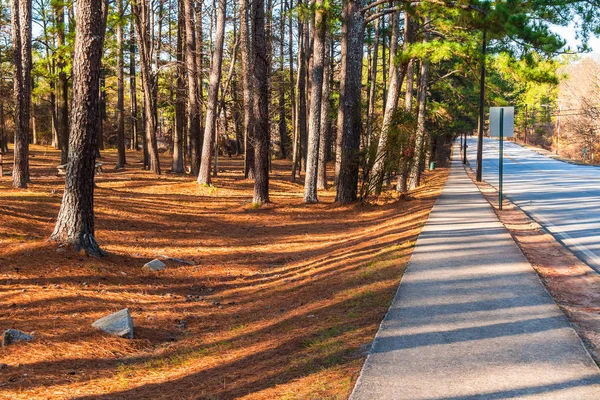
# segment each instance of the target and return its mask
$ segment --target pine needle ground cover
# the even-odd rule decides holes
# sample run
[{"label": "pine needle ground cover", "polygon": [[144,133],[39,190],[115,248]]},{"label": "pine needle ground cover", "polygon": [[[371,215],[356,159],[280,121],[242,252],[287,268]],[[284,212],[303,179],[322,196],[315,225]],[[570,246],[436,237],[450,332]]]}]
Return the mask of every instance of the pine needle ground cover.
[{"label": "pine needle ground cover", "polygon": [[[404,199],[388,196],[374,203],[342,207],[333,204],[334,190],[320,193],[321,203],[307,206],[302,201],[303,186],[289,182],[289,161],[273,161],[271,204],[258,209],[252,206],[252,183],[241,176],[242,160],[224,158],[213,187],[198,186],[193,177],[164,174],[159,177],[140,170],[139,153],[129,153],[126,170],[114,171],[116,152],[103,152],[104,171],[96,178],[96,232],[99,243],[110,255],[97,260],[47,242],[60,206],[64,177],[56,176],[59,152],[33,145],[31,164],[32,183],[27,190],[12,189],[6,175],[0,183],[0,328],[35,332],[33,341],[0,348],[0,399],[105,399],[109,398],[162,399],[342,399],[348,396],[356,380],[369,345],[393,297],[418,236],[448,174],[446,168],[426,173],[424,185]],[[90,327],[97,318],[128,307],[135,323],[135,340],[111,337]],[[162,255],[192,262],[193,266],[168,260],[166,269],[156,272],[143,271],[143,264]],[[168,157],[164,157],[164,170],[168,170]]]}]

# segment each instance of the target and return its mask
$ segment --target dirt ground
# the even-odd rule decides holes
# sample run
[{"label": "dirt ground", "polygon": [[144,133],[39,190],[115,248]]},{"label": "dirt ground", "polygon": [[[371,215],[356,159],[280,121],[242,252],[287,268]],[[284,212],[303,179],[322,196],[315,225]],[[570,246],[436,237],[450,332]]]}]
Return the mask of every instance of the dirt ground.
[{"label": "dirt ground", "polygon": [[486,199],[493,207],[500,220],[509,231],[525,256],[535,269],[548,291],[568,318],[597,364],[600,365],[600,276],[590,267],[580,260],[519,208],[504,198],[502,211],[498,210],[498,193],[495,188],[484,182],[475,182],[475,175],[471,169],[467,167],[467,171]]},{"label": "dirt ground", "polygon": [[[425,185],[406,199],[384,198],[375,203],[342,207],[333,204],[333,190],[320,192],[321,203],[307,206],[302,203],[302,185],[289,183],[290,164],[285,161],[274,161],[271,185],[272,204],[258,210],[251,205],[252,183],[241,178],[241,159],[222,158],[221,170],[212,187],[198,186],[192,177],[167,174],[157,177],[140,169],[139,153],[129,152],[126,170],[114,171],[115,152],[103,152],[103,173],[97,177],[96,224],[98,243],[111,254],[100,260],[60,249],[48,241],[61,200],[64,178],[56,176],[57,151],[33,145],[31,163],[32,183],[27,190],[11,189],[9,175],[0,179],[0,312],[0,330],[11,328],[34,333],[34,341],[0,348],[0,399],[232,399],[341,399],[349,396],[369,345],[391,301],[418,236],[448,174],[445,168],[425,173]],[[135,340],[112,337],[93,329],[90,324],[101,316],[128,307],[135,322]],[[144,272],[140,267],[160,255],[190,260],[194,266],[169,262],[169,268],[159,272]],[[169,169],[169,157],[162,155],[164,171]]]}]

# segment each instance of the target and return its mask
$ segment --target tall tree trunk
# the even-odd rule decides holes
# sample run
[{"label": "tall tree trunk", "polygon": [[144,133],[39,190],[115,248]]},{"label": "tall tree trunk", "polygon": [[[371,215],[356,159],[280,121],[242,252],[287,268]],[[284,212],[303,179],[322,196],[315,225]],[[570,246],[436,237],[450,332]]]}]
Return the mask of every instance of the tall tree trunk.
[{"label": "tall tree trunk", "polygon": [[99,95],[101,61],[106,24],[107,6],[105,0],[77,0],[77,26],[73,66],[73,101],[71,109],[72,121],[69,142],[69,153],[65,189],[55,228],[50,239],[58,242],[74,246],[76,250],[84,249],[88,254],[98,256],[103,254],[95,239],[94,212],[94,187],[95,153],[97,136],[96,132],[100,119],[98,103]]},{"label": "tall tree trunk", "polygon": [[195,16],[195,10],[193,6],[193,0],[181,0],[184,2],[185,38],[185,60],[186,64],[188,96],[187,109],[188,117],[187,122],[187,134],[190,139],[189,142],[191,146],[188,151],[190,160],[190,168],[192,174],[197,174],[199,169],[199,162],[197,161],[200,135],[200,103],[198,95],[198,81],[197,77],[198,71],[196,52],[196,31],[194,18]]},{"label": "tall tree trunk", "polygon": [[137,89],[135,59],[135,31],[133,18],[130,22],[129,39],[130,40],[129,47],[129,59],[130,97],[130,108],[131,130],[131,149],[138,150],[138,122],[137,99]]},{"label": "tall tree trunk", "polygon": [[[387,108],[386,107],[387,95],[387,81],[388,77],[387,73],[387,66],[390,61],[387,52],[387,45],[386,45],[388,34],[389,34],[386,29],[386,17],[382,15],[381,21],[381,25],[380,30],[384,33],[381,35],[382,57],[382,95],[383,109]],[[390,23],[392,23],[393,16],[390,16]]]},{"label": "tall tree trunk", "polygon": [[106,83],[106,71],[104,67],[102,67],[100,77],[99,100],[100,120],[97,132],[98,136],[96,157],[100,158],[101,156],[100,150],[104,150],[104,122],[106,119],[106,93],[105,89]]},{"label": "tall tree trunk", "polygon": [[367,119],[366,123],[367,133],[367,146],[370,146],[372,140],[373,128],[373,122],[375,110],[376,89],[377,81],[378,54],[379,50],[380,22],[379,18],[375,23],[375,28],[371,68],[370,81],[368,100]]},{"label": "tall tree trunk", "polygon": [[68,159],[69,125],[68,91],[67,68],[65,56],[65,48],[66,44],[65,31],[65,20],[64,22],[65,7],[63,2],[56,2],[55,6],[56,30],[56,34],[58,49],[56,66],[58,70],[58,84],[57,123],[57,133],[59,148],[61,151],[61,164],[67,163]]},{"label": "tall tree trunk", "polygon": [[253,113],[253,102],[252,95],[253,95],[251,66],[253,62],[253,57],[249,31],[249,0],[239,0],[240,31],[241,49],[241,63],[243,95],[244,123],[243,122],[245,154],[244,177],[254,179],[254,164]]},{"label": "tall tree trunk", "polygon": [[269,147],[270,141],[269,118],[269,110],[268,87],[269,83],[268,74],[269,63],[267,58],[267,49],[265,35],[265,19],[264,0],[254,0],[253,7],[253,33],[252,38],[254,58],[253,66],[254,108],[254,129],[255,171],[254,194],[253,203],[261,205],[269,202]]},{"label": "tall tree trunk", "polygon": [[284,1],[281,0],[280,5],[280,14],[279,39],[280,43],[279,50],[279,72],[280,78],[278,102],[279,114],[279,127],[280,153],[281,159],[286,159],[287,155],[287,144],[288,140],[286,116],[285,109],[285,86],[284,65],[284,36],[285,32]]},{"label": "tall tree trunk", "polygon": [[[410,172],[410,180],[409,189],[414,189],[420,185],[421,171],[421,166],[424,155],[425,136],[426,132],[425,125],[425,117],[427,96],[429,72],[429,58],[424,58],[421,62],[421,73],[418,91],[418,105],[417,128],[415,140],[415,151],[414,160]],[[429,33],[427,30],[425,37],[425,42],[429,41]]]},{"label": "tall tree trunk", "polygon": [[[399,29],[398,12],[396,12],[392,15],[391,22],[391,28],[392,32],[391,37],[390,47],[389,86],[386,99],[381,131],[378,144],[375,161],[373,166],[370,186],[375,188],[377,194],[380,193],[383,181],[388,148],[388,137],[391,126],[393,115],[397,108],[401,89],[405,72],[404,68],[406,64],[402,65],[403,69],[400,69],[400,64],[396,55],[398,44]],[[407,45],[406,39],[404,44]]]},{"label": "tall tree trunk", "polygon": [[[301,171],[306,171],[307,152],[308,140],[308,115],[310,95],[310,86],[312,62],[311,52],[312,46],[311,32],[315,29],[311,29],[312,21],[312,17],[304,25],[304,37],[302,42],[303,46],[303,63],[304,67],[302,85],[304,95],[300,104],[300,109],[304,110],[302,118],[303,118],[303,129],[300,130],[300,151],[301,157],[300,161]],[[308,0],[304,1],[307,7],[308,5]]]},{"label": "tall tree trunk", "polygon": [[[321,113],[319,151],[318,171],[317,182],[317,189],[327,189],[327,176],[326,167],[330,137],[329,104],[329,98],[331,87],[331,73],[332,75],[331,59],[333,56],[331,47],[325,50],[325,56],[324,63],[325,63],[323,79],[321,105]],[[331,42],[331,37],[328,37],[327,41]]]},{"label": "tall tree trunk", "polygon": [[117,0],[117,13],[119,17],[119,20],[117,24],[117,145],[118,155],[116,168],[123,168],[126,163],[125,140],[125,125],[124,116],[125,112],[124,103],[124,74],[123,70],[124,66],[124,45],[123,20],[123,0]]},{"label": "tall tree trunk", "polygon": [[[38,142],[38,132],[37,128],[36,111],[36,105],[32,98],[31,111],[31,117],[32,137],[32,144],[37,146]],[[36,86],[32,86],[33,89]]]},{"label": "tall tree trunk", "polygon": [[221,120],[222,134],[219,136],[219,129],[215,129],[214,163],[213,172],[213,176],[217,176],[218,172],[219,137],[223,137],[226,135],[228,122],[227,118],[226,101],[225,97],[229,90],[234,75],[237,56],[239,46],[239,42],[237,34],[237,28],[234,24],[233,31],[233,47],[231,50],[230,62],[229,69],[222,86],[220,98],[217,109],[217,118]]},{"label": "tall tree trunk", "polygon": [[299,168],[298,163],[303,163],[305,148],[302,144],[307,134],[307,127],[306,114],[307,110],[306,93],[306,56],[307,38],[305,34],[306,24],[300,20],[298,22],[298,36],[299,40],[298,47],[298,69],[296,83],[296,120],[297,126],[295,130],[295,149],[292,169],[292,182],[295,182],[296,174]]},{"label": "tall tree trunk", "polygon": [[[407,147],[401,157],[400,161],[398,178],[397,179],[396,191],[402,193],[406,193],[408,189],[407,183],[410,166],[410,155],[413,145],[412,138],[408,138],[407,143]],[[408,61],[406,73],[406,89],[404,103],[404,110],[408,113],[412,113],[413,103],[414,72],[415,59],[413,58]],[[409,27],[405,31],[405,49],[409,44],[414,42],[414,32],[416,29],[416,25],[410,15],[405,15],[405,26]]]},{"label": "tall tree trunk", "polygon": [[308,138],[307,155],[306,172],[304,188],[304,201],[307,203],[314,203],[318,201],[317,196],[317,181],[319,150],[322,98],[324,82],[325,51],[326,49],[325,40],[327,29],[326,11],[323,7],[323,0],[316,0],[315,4],[316,8],[315,13],[315,29],[313,37],[311,85],[310,117]]},{"label": "tall tree trunk", "polygon": [[8,139],[6,133],[5,121],[4,106],[4,102],[0,100],[0,153],[4,153],[9,151],[8,148]]},{"label": "tall tree trunk", "polygon": [[29,180],[29,146],[30,124],[31,92],[31,80],[32,58],[31,48],[32,6],[31,0],[11,0],[12,39],[13,49],[14,73],[14,114],[15,128],[13,182],[13,188],[26,188]]},{"label": "tall tree trunk", "polygon": [[342,6],[342,36],[341,49],[342,55],[340,81],[340,102],[338,112],[338,124],[337,128],[339,156],[336,157],[337,183],[336,201],[342,204],[354,202],[357,198],[359,163],[359,153],[361,130],[361,87],[364,32],[364,19],[361,9],[363,4],[362,0],[348,0]]},{"label": "tall tree trunk", "polygon": [[156,133],[157,127],[157,107],[154,96],[155,90],[154,86],[158,83],[154,76],[152,69],[152,60],[151,41],[150,20],[152,11],[148,0],[138,0],[138,2],[133,4],[134,13],[137,31],[137,40],[140,57],[140,67],[144,104],[145,126],[145,137],[148,153],[150,170],[157,174],[161,173],[159,159]]},{"label": "tall tree trunk", "polygon": [[176,49],[177,69],[177,74],[175,108],[175,130],[173,138],[172,173],[184,173],[183,140],[185,128],[185,110],[186,104],[185,83],[184,79],[185,71],[183,51],[183,47],[185,19],[184,0],[178,0],[178,24]]},{"label": "tall tree trunk", "polygon": [[218,7],[214,49],[211,60],[211,69],[209,79],[209,83],[206,116],[202,152],[202,157],[198,179],[198,183],[203,184],[211,184],[211,176],[210,172],[211,168],[212,151],[215,143],[216,122],[218,101],[218,95],[221,77],[221,71],[223,55],[226,6],[226,0],[218,0]]},{"label": "tall tree trunk", "polygon": [[[296,106],[296,102],[294,72],[293,42],[293,30],[291,9],[293,6],[293,0],[289,0],[290,3],[286,0],[286,11],[288,15],[288,43],[289,65],[289,76],[290,98],[292,119],[291,117],[292,137],[293,142],[292,146],[294,169],[296,164],[297,145]],[[292,177],[293,182],[295,178],[295,170]]]}]

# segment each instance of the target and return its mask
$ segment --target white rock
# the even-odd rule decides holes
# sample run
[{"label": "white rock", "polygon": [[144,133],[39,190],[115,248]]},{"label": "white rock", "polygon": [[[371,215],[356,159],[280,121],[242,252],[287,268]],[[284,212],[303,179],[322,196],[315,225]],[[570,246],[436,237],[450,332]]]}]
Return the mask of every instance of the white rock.
[{"label": "white rock", "polygon": [[167,266],[163,262],[157,259],[154,259],[144,265],[143,269],[151,271],[158,271],[162,270]]},{"label": "white rock", "polygon": [[92,324],[92,326],[112,335],[126,338],[133,339],[134,335],[134,325],[129,311],[127,308],[114,313],[99,319]]}]

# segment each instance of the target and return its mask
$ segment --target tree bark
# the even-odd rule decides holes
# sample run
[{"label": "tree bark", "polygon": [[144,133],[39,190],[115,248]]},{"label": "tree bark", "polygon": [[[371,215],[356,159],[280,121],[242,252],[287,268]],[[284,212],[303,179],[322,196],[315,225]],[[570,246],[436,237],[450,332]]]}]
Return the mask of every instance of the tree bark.
[{"label": "tree bark", "polygon": [[244,177],[254,179],[254,162],[253,115],[253,101],[252,97],[253,93],[251,70],[251,66],[253,58],[249,32],[249,25],[248,21],[249,15],[249,0],[239,0],[240,31],[241,55],[241,64],[243,95],[243,99],[244,119],[243,124],[245,153]]},{"label": "tree bark", "polygon": [[[371,187],[374,187],[377,195],[381,192],[384,176],[388,143],[388,137],[394,113],[398,106],[399,97],[405,73],[406,64],[403,64],[401,69],[400,64],[397,60],[396,53],[398,49],[399,23],[398,18],[399,12],[395,12],[391,18],[391,29],[392,33],[391,37],[390,46],[389,85],[386,99],[381,131],[371,177]],[[408,22],[408,17],[407,18],[404,47],[407,47],[409,42],[408,37],[413,35],[409,31],[411,26]],[[408,16],[408,12],[404,14]]]},{"label": "tree bark", "polygon": [[130,43],[129,59],[130,97],[130,108],[131,130],[131,147],[134,151],[138,149],[138,122],[137,99],[137,89],[135,61],[135,33],[134,22],[133,19],[130,23],[129,37]]},{"label": "tree bark", "polygon": [[294,153],[292,171],[292,182],[295,182],[297,172],[301,169],[298,164],[303,162],[304,158],[305,147],[301,145],[307,135],[306,106],[306,56],[307,38],[305,34],[306,27],[304,22],[298,20],[298,36],[299,40],[298,47],[298,69],[296,83],[296,124],[294,144],[295,148]]},{"label": "tree bark", "polygon": [[211,68],[209,80],[209,84],[205,125],[204,136],[202,150],[202,157],[198,179],[198,183],[203,184],[211,184],[211,173],[210,175],[212,156],[212,152],[215,142],[216,123],[218,100],[218,95],[221,77],[221,71],[223,55],[226,6],[226,0],[218,0],[217,22],[216,25],[214,49],[211,61]]},{"label": "tree bark", "polygon": [[65,189],[55,228],[51,240],[72,246],[78,251],[83,248],[89,255],[99,256],[103,254],[95,239],[94,212],[94,189],[95,153],[97,137],[96,131],[101,118],[98,105],[101,61],[106,24],[107,6],[105,0],[77,0],[77,24],[73,68],[73,101],[71,109],[72,120],[69,143],[69,151]]},{"label": "tree bark", "polygon": [[31,0],[11,0],[11,7],[12,38],[13,50],[14,72],[14,119],[15,123],[14,160],[12,183],[14,188],[26,188],[29,181],[29,146],[30,124],[31,92],[31,74],[32,64],[31,41],[32,15],[32,5]]},{"label": "tree bark", "polygon": [[378,49],[379,51],[380,22],[378,18],[375,23],[375,28],[371,68],[370,83],[368,99],[367,119],[366,123],[367,133],[367,146],[370,146],[372,140],[373,128],[373,121],[375,110],[376,87],[377,83]]},{"label": "tree bark", "polygon": [[269,202],[269,153],[270,137],[269,122],[268,73],[269,63],[267,57],[267,49],[265,35],[265,19],[264,0],[254,0],[253,7],[253,46],[254,60],[253,64],[254,110],[254,129],[255,171],[254,194],[253,203],[261,205]]},{"label": "tree bark", "polygon": [[123,168],[126,163],[125,140],[125,125],[124,116],[125,112],[124,101],[124,74],[123,70],[124,66],[124,44],[123,19],[123,0],[117,0],[117,13],[119,17],[117,24],[117,107],[117,146],[118,154],[116,168]]},{"label": "tree bark", "polygon": [[[293,7],[293,0],[290,0],[290,4],[286,1],[286,11],[288,14],[288,43],[289,65],[289,76],[290,98],[292,119],[291,117],[292,136],[293,144],[292,142],[293,160],[294,164],[296,164],[295,158],[297,153],[297,144],[296,107],[296,99],[294,81],[294,68],[293,45],[293,32],[291,7]],[[295,178],[295,171],[293,172],[292,182]]]},{"label": "tree bark", "polygon": [[[317,189],[327,189],[327,175],[326,168],[328,153],[330,142],[330,132],[331,128],[329,118],[329,111],[330,105],[329,98],[331,87],[331,76],[332,72],[331,59],[333,56],[331,47],[325,51],[325,65],[323,79],[321,106],[321,113],[319,151],[318,171],[317,184]],[[326,39],[331,43],[331,36]]]},{"label": "tree bark", "polygon": [[186,104],[185,83],[184,79],[185,75],[185,71],[183,51],[183,47],[185,19],[184,0],[178,0],[178,24],[176,49],[177,69],[177,74],[175,106],[175,130],[173,138],[172,172],[180,174],[185,172],[184,166],[183,147],[183,140],[185,128],[185,122],[186,118],[185,111]]},{"label": "tree bark", "polygon": [[187,108],[187,134],[190,139],[189,142],[191,145],[188,151],[190,162],[190,169],[192,174],[198,174],[199,166],[198,158],[199,154],[200,128],[200,105],[198,87],[198,70],[196,52],[196,31],[194,18],[195,12],[193,0],[182,0],[184,4],[185,44],[185,56],[188,95]]},{"label": "tree bark", "polygon": [[364,36],[364,19],[361,9],[364,3],[360,0],[348,0],[342,6],[342,33],[341,50],[342,54],[340,80],[340,102],[338,112],[338,125],[337,129],[338,139],[337,144],[339,155],[336,155],[337,184],[336,201],[342,204],[346,204],[357,200],[360,140],[361,132],[361,86]]},{"label": "tree bark", "polygon": [[321,114],[325,59],[325,40],[327,29],[327,24],[326,11],[323,7],[323,0],[316,0],[315,5],[315,29],[313,37],[311,84],[310,115],[307,152],[306,173],[304,187],[304,201],[307,203],[315,203],[318,201],[317,194],[317,177],[318,169]]},{"label": "tree bark", "polygon": [[143,91],[145,123],[145,138],[147,145],[150,169],[156,174],[160,174],[161,170],[159,159],[156,133],[157,127],[157,107],[154,95],[157,82],[152,70],[152,62],[151,39],[150,20],[152,11],[148,0],[136,0],[132,5],[134,12],[135,20],[137,31],[137,40],[140,57],[140,65],[141,79]]},{"label": "tree bark", "polygon": [[280,80],[278,97],[279,119],[280,158],[282,159],[286,159],[287,155],[288,138],[285,108],[285,88],[284,65],[284,35],[285,31],[284,6],[284,1],[281,0],[280,4],[279,39],[280,43],[279,50],[279,70]]},{"label": "tree bark", "polygon": [[[415,151],[414,160],[410,172],[410,180],[409,189],[414,189],[420,185],[421,171],[421,166],[424,155],[423,152],[425,141],[425,136],[426,132],[425,125],[425,118],[429,71],[429,60],[425,57],[421,62],[421,73],[419,85],[418,102],[417,130],[415,140]],[[429,41],[429,33],[427,30],[425,37],[425,42]]]},{"label": "tree bark", "polygon": [[56,66],[58,70],[58,83],[57,87],[58,91],[57,116],[57,133],[59,148],[61,152],[61,164],[67,163],[68,159],[69,125],[68,92],[68,83],[66,69],[65,48],[66,44],[65,31],[65,23],[64,19],[65,7],[63,2],[57,2],[55,6],[56,30],[56,34],[58,49]]}]

